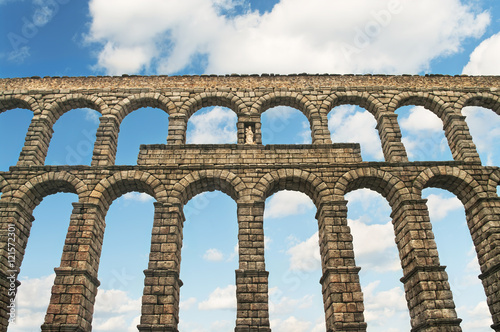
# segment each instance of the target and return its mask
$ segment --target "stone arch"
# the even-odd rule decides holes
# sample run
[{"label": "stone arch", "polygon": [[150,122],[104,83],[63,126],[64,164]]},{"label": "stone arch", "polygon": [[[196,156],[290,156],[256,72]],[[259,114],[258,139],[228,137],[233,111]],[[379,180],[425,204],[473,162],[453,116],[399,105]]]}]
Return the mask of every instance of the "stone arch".
[{"label": "stone arch", "polygon": [[287,106],[292,107],[300,111],[311,121],[311,114],[317,112],[317,110],[313,103],[306,97],[300,93],[294,92],[275,92],[273,93],[267,94],[259,98],[252,106],[251,113],[262,114],[269,109],[278,106]]},{"label": "stone arch", "polygon": [[378,169],[370,168],[359,168],[350,171],[341,176],[336,183],[333,193],[338,200],[343,200],[346,194],[351,191],[364,188],[374,190],[386,198],[391,207],[393,207],[403,200],[411,198],[411,193],[404,183],[396,176],[389,172]]},{"label": "stone arch", "polygon": [[140,108],[147,107],[151,107],[158,108],[164,111],[168,114],[172,114],[176,112],[176,107],[174,103],[167,97],[162,94],[150,92],[151,93],[143,93],[129,96],[123,99],[112,109],[110,113],[116,116],[120,124],[125,117],[134,111]]},{"label": "stone arch", "polygon": [[376,117],[377,117],[379,112],[385,108],[382,102],[370,94],[366,92],[358,92],[350,91],[346,92],[338,92],[331,95],[326,98],[320,107],[328,113],[334,108],[338,106],[347,104],[354,105],[361,107],[365,109]]},{"label": "stone arch", "polygon": [[8,110],[16,108],[21,108],[31,110],[35,114],[40,113],[40,106],[38,102],[32,97],[23,95],[16,95],[12,96],[6,96],[0,97],[0,114]]},{"label": "stone arch", "polygon": [[131,191],[137,191],[146,193],[155,198],[158,202],[165,201],[167,192],[162,182],[155,176],[147,172],[136,170],[126,170],[122,171],[119,171],[100,181],[93,189],[88,200],[89,203],[99,205],[106,211],[115,199]]},{"label": "stone arch", "polygon": [[456,167],[450,166],[437,166],[424,169],[415,179],[413,183],[413,190],[415,195],[421,197],[422,190],[428,187],[435,187],[447,190],[456,195],[458,199],[462,202],[466,210],[476,202],[480,198],[486,197],[484,190],[476,180],[467,172]]},{"label": "stone arch", "polygon": [[[260,97],[252,106],[250,111],[251,115],[258,115],[262,116],[263,113],[271,108],[278,106],[286,106],[294,108],[300,111],[308,120],[311,132],[312,144],[323,143],[331,143],[327,134],[326,122],[324,121],[319,109],[305,96],[296,92],[291,92],[277,91]],[[261,135],[259,128],[258,135]]]},{"label": "stone arch", "polygon": [[108,111],[108,107],[104,100],[97,96],[93,95],[74,94],[70,94],[63,97],[53,102],[42,112],[42,116],[48,118],[50,123],[53,125],[64,114],[69,111],[73,109],[80,108],[90,108],[100,113],[100,114],[104,114]]},{"label": "stone arch", "polygon": [[475,106],[487,108],[493,111],[500,116],[500,97],[496,95],[490,93],[484,92],[478,92],[476,93],[469,93],[461,96],[458,101],[454,104],[454,108],[461,111],[464,107],[471,106]]},{"label": "stone arch", "polygon": [[231,172],[226,170],[202,170],[200,171],[195,171],[186,175],[174,185],[168,196],[171,203],[184,205],[188,202],[195,196],[206,191],[210,191],[219,190],[231,197],[234,201],[238,201],[242,194],[246,189],[246,185],[238,176]]},{"label": "stone arch", "polygon": [[388,107],[388,111],[395,112],[399,108],[403,106],[413,105],[418,106],[422,106],[429,110],[435,114],[441,119],[444,120],[450,106],[446,103],[438,96],[425,92],[407,91],[399,94],[393,97],[389,103]]},{"label": "stone arch", "polygon": [[266,174],[261,178],[251,191],[251,193],[255,201],[263,201],[268,197],[281,190],[292,190],[299,191],[308,195],[317,207],[322,203],[326,201],[327,197],[331,197],[331,190],[323,180],[318,176],[305,170],[295,169],[281,169]]},{"label": "stone arch", "polygon": [[18,202],[30,213],[46,196],[61,192],[65,192],[77,194],[79,196],[79,200],[82,200],[87,191],[87,185],[74,175],[65,171],[52,171],[34,177],[29,180],[12,193],[14,200]]},{"label": "stone arch", "polygon": [[227,107],[233,111],[238,115],[242,113],[245,106],[243,102],[239,97],[228,92],[205,92],[195,96],[184,102],[181,108],[180,113],[186,116],[185,120],[187,124],[188,119],[197,111],[204,107],[217,106]]}]

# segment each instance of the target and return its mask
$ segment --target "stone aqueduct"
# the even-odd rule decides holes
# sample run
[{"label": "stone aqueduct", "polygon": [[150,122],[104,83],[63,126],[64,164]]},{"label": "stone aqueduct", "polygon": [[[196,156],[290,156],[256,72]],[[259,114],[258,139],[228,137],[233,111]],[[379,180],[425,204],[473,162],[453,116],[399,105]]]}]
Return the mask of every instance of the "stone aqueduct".
[{"label": "stone aqueduct", "polygon": [[[361,188],[376,190],[388,200],[403,272],[403,282],[413,331],[461,331],[445,269],[440,263],[425,200],[420,196],[423,188],[436,187],[451,191],[462,201],[481,270],[480,275],[493,321],[492,329],[500,332],[500,200],[496,190],[500,182],[500,167],[483,167],[461,111],[463,107],[473,105],[487,107],[500,115],[500,77],[344,75],[251,75],[203,76],[162,76],[0,79],[0,112],[15,108],[26,108],[34,113],[18,163],[6,172],[0,172],[1,267],[0,324],[5,332],[9,318],[9,275],[20,268],[33,219],[32,211],[45,196],[59,192],[77,193],[79,202],[74,203],[60,266],[55,269],[56,278],[42,331],[90,331],[95,297],[99,286],[98,270],[107,209],[114,199],[130,191],[144,192],[156,198],[149,264],[145,274],[140,331],[177,331],[181,282],[179,278],[184,217],[183,206],[194,196],[205,191],[221,190],[237,202],[239,268],[236,272],[237,304],[236,331],[270,331],[268,311],[268,273],[265,269],[263,215],[265,198],[281,189],[296,190],[307,194],[316,205],[323,275],[321,279],[327,331],[365,331],[363,300],[347,217],[345,193]],[[73,108],[92,108],[102,114],[90,166],[45,166],[44,162],[53,131],[52,127],[61,115]],[[442,162],[409,162],[403,144],[395,110],[404,105],[422,105],[441,118],[454,161]],[[327,113],[340,104],[354,104],[365,108],[375,117],[385,158],[385,162],[364,162],[358,144],[332,144],[327,124]],[[114,166],[120,122],[130,113],[145,106],[160,108],[169,114],[168,144],[141,146],[137,165]],[[210,145],[185,145],[187,120],[203,106],[227,106],[237,114],[238,144]],[[291,106],[303,112],[311,124],[312,145],[261,145],[261,113],[277,105]],[[8,254],[9,234],[14,229],[16,242],[14,267]],[[256,144],[246,144],[245,128],[254,131]]]}]

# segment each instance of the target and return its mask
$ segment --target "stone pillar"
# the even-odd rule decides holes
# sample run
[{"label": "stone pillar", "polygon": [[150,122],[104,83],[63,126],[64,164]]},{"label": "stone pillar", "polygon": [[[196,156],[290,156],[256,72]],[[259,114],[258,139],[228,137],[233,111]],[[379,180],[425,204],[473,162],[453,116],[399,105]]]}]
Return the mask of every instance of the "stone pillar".
[{"label": "stone pillar", "polygon": [[142,314],[140,324],[138,327],[139,331],[157,332],[162,331],[177,332],[179,320],[179,309],[180,289],[182,282],[179,277],[180,271],[181,252],[183,232],[183,225],[185,218],[181,207],[177,205],[172,205],[156,202],[152,235],[150,257],[148,265],[148,269],[144,271],[145,275],[145,283],[142,301]]},{"label": "stone pillar", "polygon": [[363,296],[358,274],[361,269],[355,265],[352,237],[347,221],[347,201],[343,200],[321,204],[316,215],[319,225],[319,240],[323,275],[320,281],[322,288],[327,332],[340,331],[366,331],[367,325],[364,320],[364,311]]},{"label": "stone pillar", "polygon": [[481,273],[480,277],[487,297],[487,301],[493,321],[492,330],[500,331],[500,197],[481,198],[474,204],[466,209],[467,222],[469,227],[478,257],[479,264],[481,269]]},{"label": "stone pillar", "polygon": [[120,124],[117,118],[114,116],[107,115],[100,117],[100,124],[97,131],[91,166],[109,166],[114,165],[116,156],[117,149],[119,128]]},{"label": "stone pillar", "polygon": [[45,322],[42,326],[42,331],[58,332],[81,331],[90,331],[92,321],[95,299],[99,283],[97,276],[105,225],[104,220],[104,212],[99,205],[87,203],[73,203],[73,210],[61,260],[61,266],[55,269],[56,275],[49,306],[45,318]]},{"label": "stone pillar", "polygon": [[323,122],[320,112],[315,112],[310,114],[310,125],[312,133],[312,144],[319,144],[317,145],[326,144],[332,144],[330,133],[328,129],[328,121],[326,117],[326,123]]},{"label": "stone pillar", "polygon": [[444,131],[453,157],[455,161],[476,162],[480,162],[480,159],[470,133],[464,116],[457,114],[447,114],[444,119]]},{"label": "stone pillar", "polygon": [[30,212],[26,211],[20,204],[13,202],[8,202],[4,199],[0,204],[0,256],[1,260],[0,265],[0,330],[5,331],[9,323],[9,320],[13,321],[16,317],[10,315],[11,309],[14,308],[14,315],[17,311],[15,305],[15,296],[17,292],[17,288],[21,283],[16,279],[18,277],[32,223],[34,219]]},{"label": "stone pillar", "polygon": [[383,113],[378,117],[376,129],[378,130],[380,138],[385,159],[388,162],[407,162],[408,160],[407,154],[404,146],[401,140],[402,137],[399,125],[397,119],[397,114],[393,113]]},{"label": "stone pillar", "polygon": [[177,145],[186,144],[186,138],[187,122],[186,115],[178,113],[176,114],[172,114],[169,118],[169,127],[168,131],[167,144],[172,145]]},{"label": "stone pillar", "polygon": [[52,124],[47,118],[33,117],[31,122],[25,139],[25,143],[22,149],[17,166],[44,165],[53,131]]},{"label": "stone pillar", "polygon": [[270,332],[268,301],[268,273],[265,269],[264,254],[264,235],[263,224],[264,202],[246,202],[244,203],[238,203],[237,210],[239,230],[238,238],[239,244],[239,268],[236,272],[237,302],[237,315],[235,332]]},{"label": "stone pillar", "polygon": [[404,286],[411,319],[412,332],[461,331],[460,325],[461,319],[457,318],[455,306],[445,270],[445,266],[440,265],[439,259],[426,204],[427,199],[403,201],[393,208],[392,217],[396,235],[396,241],[403,270],[403,276],[401,280]]}]

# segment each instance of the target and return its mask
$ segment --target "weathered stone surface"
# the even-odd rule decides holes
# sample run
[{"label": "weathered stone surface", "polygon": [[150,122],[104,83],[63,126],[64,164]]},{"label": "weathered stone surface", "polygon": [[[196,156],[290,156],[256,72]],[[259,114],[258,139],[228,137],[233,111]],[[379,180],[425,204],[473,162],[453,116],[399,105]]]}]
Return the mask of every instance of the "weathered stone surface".
[{"label": "weathered stone surface", "polygon": [[[268,305],[268,273],[265,268],[263,215],[265,199],[281,189],[296,190],[307,194],[316,204],[323,275],[321,279],[327,331],[365,331],[364,305],[347,217],[345,194],[362,187],[382,193],[391,206],[396,241],[400,256],[407,302],[413,331],[461,331],[445,269],[440,263],[425,201],[421,196],[422,189],[429,187],[444,188],[454,193],[464,204],[469,228],[478,254],[482,280],[496,331],[500,331],[500,200],[495,192],[500,180],[500,168],[482,166],[461,111],[463,107],[473,105],[488,107],[500,114],[500,77],[345,75],[233,76],[30,78],[0,79],[0,112],[19,107],[35,112],[18,163],[7,172],[0,172],[0,324],[3,331],[8,325],[9,290],[19,284],[7,278],[20,267],[33,220],[32,211],[45,196],[58,192],[75,192],[80,199],[74,205],[60,266],[56,271],[56,278],[42,331],[90,331],[95,297],[100,283],[97,279],[106,213],[113,200],[130,191],[145,192],[156,198],[150,258],[145,277],[140,331],[176,331],[179,319],[180,266],[184,217],[183,207],[192,197],[205,191],[220,190],[234,199],[238,207],[239,268],[236,272],[237,312],[235,331],[270,331]],[[43,166],[56,120],[68,110],[89,106],[102,114],[90,166]],[[403,105],[423,105],[441,118],[454,160],[443,162],[408,162],[395,111]],[[327,115],[334,107],[343,104],[354,104],[366,108],[376,119],[385,158],[385,162],[364,162],[358,144],[331,144]],[[119,128],[122,120],[135,109],[147,106],[160,108],[170,115],[167,145],[141,145],[137,165],[114,166]],[[202,107],[215,105],[230,107],[238,116],[238,144],[208,145],[186,145],[186,127],[189,117]],[[312,144],[262,146],[260,115],[276,105],[293,106],[305,114],[311,124]],[[11,234],[16,236],[16,253],[13,266],[8,253]],[[255,144],[245,144],[250,130]]]}]

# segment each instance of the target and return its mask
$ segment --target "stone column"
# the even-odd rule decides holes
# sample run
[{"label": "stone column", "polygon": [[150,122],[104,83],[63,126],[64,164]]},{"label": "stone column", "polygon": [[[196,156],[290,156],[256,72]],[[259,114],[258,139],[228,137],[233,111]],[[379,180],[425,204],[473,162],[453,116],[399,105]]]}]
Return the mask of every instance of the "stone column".
[{"label": "stone column", "polygon": [[27,135],[25,139],[25,143],[22,149],[17,166],[44,165],[53,131],[52,124],[47,118],[42,118],[37,116],[33,118],[28,129]]},{"label": "stone column", "polygon": [[45,322],[42,326],[42,331],[56,332],[83,331],[90,331],[92,321],[95,299],[99,282],[97,278],[97,274],[105,225],[104,220],[104,212],[99,205],[87,203],[73,203],[73,210],[61,260],[61,266],[55,269],[56,275],[49,306],[45,318]]},{"label": "stone column", "polygon": [[270,332],[268,301],[268,273],[265,269],[264,254],[264,235],[263,224],[264,202],[246,202],[244,203],[238,203],[237,210],[239,230],[238,238],[239,244],[239,268],[236,272],[237,302],[237,315],[235,332]]},{"label": "stone column", "polygon": [[100,124],[97,131],[91,166],[109,166],[114,165],[116,156],[118,140],[119,127],[120,125],[118,119],[114,116],[107,115],[100,117]]},{"label": "stone column", "polygon": [[470,133],[464,116],[457,114],[447,114],[444,119],[444,131],[454,160],[470,162],[472,161],[476,162],[480,162],[480,159]]},{"label": "stone column", "polygon": [[378,117],[376,129],[378,130],[380,138],[385,159],[388,162],[404,162],[408,161],[407,153],[403,144],[401,140],[402,137],[399,125],[397,121],[397,114],[393,113],[383,113]]},{"label": "stone column", "polygon": [[179,309],[180,289],[182,282],[179,277],[180,271],[181,252],[183,232],[183,225],[185,218],[181,207],[177,205],[173,205],[156,202],[152,235],[150,257],[148,265],[148,269],[144,271],[145,275],[145,285],[142,300],[142,314],[140,324],[138,327],[139,331],[157,332],[162,331],[177,332],[179,320]]},{"label": "stone column", "polygon": [[396,239],[404,275],[401,280],[404,286],[411,319],[412,332],[461,331],[460,325],[461,319],[457,318],[455,306],[445,270],[445,266],[440,265],[439,259],[426,204],[427,200],[405,200],[393,208],[392,217],[396,235]]},{"label": "stone column", "polygon": [[[15,303],[15,296],[17,292],[17,288],[21,283],[16,279],[18,277],[32,223],[34,219],[30,212],[26,211],[26,209],[19,204],[14,202],[8,202],[4,199],[0,204],[0,256],[1,260],[0,265],[0,330],[5,331],[10,321],[13,321],[18,310]],[[10,315],[12,309],[13,316]]]},{"label": "stone column", "polygon": [[326,117],[326,123],[322,121],[322,118],[320,112],[315,112],[310,114],[310,125],[312,133],[312,144],[319,144],[317,145],[326,144],[332,144],[330,133],[328,129],[328,121]]},{"label": "stone column", "polygon": [[466,209],[467,222],[469,227],[478,257],[479,264],[481,269],[481,273],[480,277],[487,297],[487,301],[493,321],[492,329],[496,331],[500,331],[500,197],[491,197],[489,198],[481,198],[474,204]]},{"label": "stone column", "polygon": [[169,118],[169,127],[168,131],[167,144],[172,145],[177,145],[186,144],[186,138],[187,122],[186,115],[178,113],[176,114],[172,114]]},{"label": "stone column", "polygon": [[327,332],[340,331],[366,331],[367,325],[364,320],[364,311],[363,296],[358,274],[361,269],[355,265],[352,237],[347,221],[347,201],[343,200],[320,204],[316,217],[319,224],[319,240],[323,275],[320,281],[322,288]]}]

